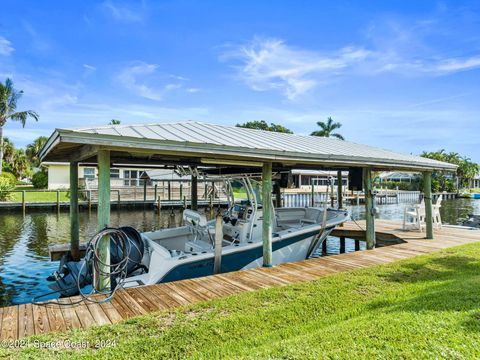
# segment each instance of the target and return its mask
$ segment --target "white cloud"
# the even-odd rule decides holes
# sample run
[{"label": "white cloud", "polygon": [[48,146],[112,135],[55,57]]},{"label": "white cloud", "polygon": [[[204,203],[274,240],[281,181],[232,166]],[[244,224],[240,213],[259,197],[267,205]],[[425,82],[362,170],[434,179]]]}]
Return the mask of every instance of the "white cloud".
[{"label": "white cloud", "polygon": [[448,59],[441,62],[435,67],[435,70],[442,72],[451,72],[464,71],[474,69],[480,67],[480,55],[462,59]]},{"label": "white cloud", "polygon": [[1,36],[0,37],[0,55],[2,55],[9,56],[14,50],[14,49],[10,41],[5,38]]},{"label": "white cloud", "polygon": [[97,68],[93,66],[88,64],[83,64],[83,66],[86,70],[95,71],[96,69]]},{"label": "white cloud", "polygon": [[188,88],[186,91],[190,93],[196,93],[200,91],[202,89],[196,88]]},{"label": "white cloud", "polygon": [[[124,68],[116,77],[118,82],[127,89],[136,94],[147,99],[159,101],[163,99],[164,95],[169,92],[179,88],[182,86],[181,82],[183,81],[180,77],[168,75],[167,76],[163,75],[157,71],[159,65],[153,64],[149,64],[142,62],[140,62],[134,65]],[[162,85],[158,84],[165,83]]]},{"label": "white cloud", "polygon": [[300,49],[289,46],[284,41],[276,39],[262,39],[256,38],[251,42],[224,54],[221,59],[227,60],[234,59],[241,61],[238,69],[240,78],[244,80],[253,90],[260,91],[278,89],[288,98],[292,100],[318,85],[320,81],[325,81],[335,75],[342,73],[344,69],[368,58],[370,52],[362,48],[345,47],[328,54]]},{"label": "white cloud", "polygon": [[113,19],[123,22],[139,22],[143,21],[144,15],[144,11],[143,7],[135,8],[134,9],[131,5],[127,5],[122,3],[110,1],[106,1],[102,3],[102,7],[111,15]]}]

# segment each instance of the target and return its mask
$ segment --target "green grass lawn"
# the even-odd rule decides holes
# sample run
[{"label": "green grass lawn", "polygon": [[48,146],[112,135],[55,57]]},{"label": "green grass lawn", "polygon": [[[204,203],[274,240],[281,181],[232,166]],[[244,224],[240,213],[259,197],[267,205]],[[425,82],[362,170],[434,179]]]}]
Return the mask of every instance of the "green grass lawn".
[{"label": "green grass lawn", "polygon": [[[30,192],[35,190],[37,190],[30,186],[17,186],[14,190],[26,190],[26,194],[25,196],[26,202],[56,202],[56,196],[57,196],[56,192],[40,192],[42,191]],[[14,192],[8,201],[13,202],[22,202],[22,193],[18,192]],[[66,191],[60,191],[60,201],[69,201],[69,197],[67,196],[68,192]]]},{"label": "green grass lawn", "polygon": [[168,312],[160,312],[132,319],[116,325],[94,327],[88,330],[34,337],[28,340],[33,344],[33,339],[53,341],[68,339],[78,341],[113,340],[117,342],[115,347],[99,349],[69,350],[36,349],[31,345],[26,349],[0,350],[0,355],[22,358],[47,358],[136,359],[185,358],[275,358],[298,359],[310,358],[367,359],[377,358],[428,359],[434,358],[467,359],[480,357],[480,244],[471,244],[408,260],[330,276],[312,282],[252,292],[206,302]]}]

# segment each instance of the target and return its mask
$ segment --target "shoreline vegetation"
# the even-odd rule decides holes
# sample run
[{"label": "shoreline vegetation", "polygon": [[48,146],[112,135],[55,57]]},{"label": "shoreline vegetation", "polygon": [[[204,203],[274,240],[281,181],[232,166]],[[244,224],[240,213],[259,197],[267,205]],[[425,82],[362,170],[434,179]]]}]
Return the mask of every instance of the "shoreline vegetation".
[{"label": "shoreline vegetation", "polygon": [[[118,359],[145,358],[153,359],[164,358],[312,358],[478,358],[480,354],[480,297],[479,288],[480,243],[451,248],[431,254],[393,263],[328,276],[311,282],[244,293],[167,311],[158,312],[131,319],[114,325],[98,326],[89,329],[43,335],[26,339],[24,348],[0,348],[0,356],[15,358],[113,358]],[[62,342],[67,341],[90,344],[85,348],[69,349],[64,347],[42,348],[34,347],[34,343]],[[109,341],[112,346],[96,348],[94,344],[101,340]]]}]

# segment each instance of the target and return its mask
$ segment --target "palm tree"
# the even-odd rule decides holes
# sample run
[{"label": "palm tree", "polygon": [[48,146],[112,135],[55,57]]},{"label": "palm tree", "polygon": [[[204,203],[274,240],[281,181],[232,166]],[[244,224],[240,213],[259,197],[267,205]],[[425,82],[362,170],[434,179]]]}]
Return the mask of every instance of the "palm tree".
[{"label": "palm tree", "polygon": [[318,121],[317,124],[321,129],[322,130],[318,130],[311,133],[311,136],[330,137],[334,137],[341,140],[344,140],[344,138],[341,134],[337,133],[333,133],[334,130],[339,129],[342,125],[342,124],[338,122],[334,122],[332,118],[328,117],[326,122]]},{"label": "palm tree", "polygon": [[24,91],[14,89],[12,79],[7,78],[4,84],[0,82],[0,175],[2,171],[3,159],[3,127],[8,120],[17,121],[21,122],[23,127],[24,127],[28,118],[31,117],[37,122],[39,117],[37,113],[31,110],[16,112],[17,102],[21,97]]},{"label": "palm tree", "polygon": [[26,155],[30,163],[31,163],[33,167],[39,167],[40,163],[40,159],[39,155],[41,150],[45,144],[47,142],[48,138],[44,136],[41,136],[37,138],[30,144],[26,146]]},{"label": "palm tree", "polygon": [[28,160],[24,150],[22,149],[17,149],[15,152],[15,157],[12,164],[12,171],[17,178],[18,179],[28,176],[29,172],[31,171],[30,168],[30,164]]}]

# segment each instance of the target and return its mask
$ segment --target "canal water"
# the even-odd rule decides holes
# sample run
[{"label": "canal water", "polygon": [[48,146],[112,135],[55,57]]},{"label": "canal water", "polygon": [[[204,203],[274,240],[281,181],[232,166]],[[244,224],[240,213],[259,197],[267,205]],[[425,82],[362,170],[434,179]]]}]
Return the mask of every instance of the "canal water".
[{"label": "canal water", "polygon": [[[24,216],[18,212],[0,213],[0,306],[30,302],[33,297],[49,292],[45,278],[58,268],[58,262],[49,262],[48,245],[53,244],[68,243],[70,236],[69,211],[57,213],[48,211],[42,212],[29,212]],[[111,225],[115,227],[128,225],[137,228],[140,232],[149,231],[171,226],[179,225],[182,215],[177,211],[172,213],[168,210],[163,210],[160,217],[152,210],[112,210],[111,219]],[[474,213],[480,214],[480,200],[460,199],[443,201],[441,211],[443,223],[457,224],[469,214]],[[80,216],[80,238],[82,242],[87,240],[96,233],[97,220],[95,211],[81,211]],[[379,218],[386,219],[402,220],[404,204],[379,205]],[[364,206],[355,206],[348,209],[354,219],[364,219]],[[327,254],[338,253],[338,241],[330,237],[327,242]],[[347,239],[346,244],[346,252],[354,251],[354,242]]]}]

